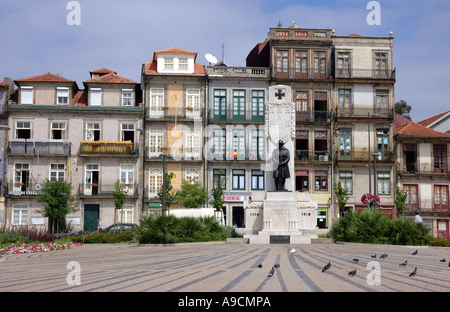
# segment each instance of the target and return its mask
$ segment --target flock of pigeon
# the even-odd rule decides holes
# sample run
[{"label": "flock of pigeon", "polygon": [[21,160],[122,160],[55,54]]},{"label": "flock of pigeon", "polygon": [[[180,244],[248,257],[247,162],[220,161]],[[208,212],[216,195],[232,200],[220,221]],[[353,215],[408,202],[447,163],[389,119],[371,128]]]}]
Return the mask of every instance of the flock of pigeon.
[{"label": "flock of pigeon", "polygon": [[[330,269],[331,267],[331,262],[329,262],[322,268],[322,272],[324,272]],[[408,275],[410,276],[415,276],[417,273],[417,267],[415,267],[413,271]],[[349,276],[355,276],[357,272],[357,270],[356,269],[349,272],[348,273]],[[408,263],[406,259],[405,261],[399,264],[400,267],[406,267],[407,263]],[[388,255],[385,253],[378,258],[384,259],[387,258]],[[412,254],[412,255],[416,255],[418,254],[418,250],[415,250]],[[354,258],[353,260],[356,264],[359,260],[358,258]],[[373,258],[377,258],[377,256],[378,255],[374,254],[370,256]],[[441,258],[440,262],[446,262],[446,258],[442,259]],[[448,266],[450,267],[450,260]]]},{"label": "flock of pigeon", "polygon": [[[277,263],[277,264],[273,265],[270,271],[269,272],[268,277],[272,277],[275,272],[275,269],[278,269],[281,265]],[[329,262],[322,268],[322,272],[325,272],[331,268],[331,262]],[[349,276],[355,276],[357,272],[356,268],[348,273]],[[415,267],[413,271],[408,275],[410,276],[415,276],[417,273],[417,267]],[[405,267],[408,263],[406,259],[405,261],[399,264],[400,267]],[[289,255],[295,253],[295,249],[291,247],[288,251]],[[388,258],[386,257],[389,256],[385,253],[378,257],[382,259]],[[355,259],[351,259],[356,263],[358,263],[359,259],[357,258],[353,258]],[[413,255],[417,255],[419,250],[415,250],[412,254]],[[374,254],[370,256],[373,258],[377,258],[377,256],[378,255]],[[440,260],[440,262],[446,262],[446,258]],[[258,268],[262,268],[262,264],[258,264]],[[448,266],[450,267],[450,260]]]}]

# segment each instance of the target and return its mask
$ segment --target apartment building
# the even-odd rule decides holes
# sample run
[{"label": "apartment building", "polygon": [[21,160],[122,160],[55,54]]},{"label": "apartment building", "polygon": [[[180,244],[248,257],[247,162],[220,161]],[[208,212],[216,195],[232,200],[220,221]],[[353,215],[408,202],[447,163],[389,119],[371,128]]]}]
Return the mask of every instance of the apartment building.
[{"label": "apartment building", "polygon": [[142,95],[144,103],[144,159],[144,184],[143,211],[161,211],[160,201],[156,194],[161,190],[164,170],[174,174],[171,182],[175,192],[181,189],[182,180],[198,182],[204,187],[204,161],[202,153],[205,111],[207,78],[204,66],[196,61],[197,53],[174,46],[167,49],[155,51],[152,60],[143,64],[141,73]]},{"label": "apartment building", "polygon": [[[5,78],[3,82],[0,80],[0,168],[2,168],[2,172],[0,180],[0,186],[3,186],[4,176],[6,170],[5,166],[6,156],[6,132],[8,131],[7,120],[7,102],[10,95],[14,88],[11,78]],[[0,191],[0,226],[5,224],[5,200],[4,193]]]},{"label": "apartment building", "polygon": [[397,123],[395,129],[397,142],[396,151],[396,163],[398,174],[397,185],[402,189],[407,191],[407,198],[404,216],[408,218],[414,218],[415,211],[419,211],[424,223],[432,230],[433,236],[449,239],[449,223],[450,219],[449,200],[450,174],[449,168],[450,164],[448,154],[450,143],[450,134],[445,133],[434,130],[415,122],[409,121],[401,123]]},{"label": "apartment building", "polygon": [[219,177],[225,178],[224,193],[225,206],[222,210],[226,225],[233,225],[240,228],[245,226],[245,206],[252,201],[262,201],[266,190],[265,181],[265,113],[265,107],[268,97],[267,93],[271,70],[267,67],[234,67],[224,62],[207,67],[208,81],[208,108],[206,117],[205,140],[205,149],[204,156],[206,160],[207,188],[209,190],[216,186]]},{"label": "apartment building", "polygon": [[58,74],[48,73],[14,80],[17,88],[8,107],[8,123],[9,127],[7,152],[8,162],[5,190],[7,200],[6,211],[6,218],[11,225],[46,225],[45,220],[39,212],[43,205],[35,200],[45,180],[62,180],[71,184],[73,193],[79,200],[79,211],[68,216],[75,230],[95,231],[99,217],[105,225],[114,223],[114,200],[112,194],[115,182],[119,179],[128,191],[128,199],[120,215],[124,221],[137,223],[141,215],[137,213],[138,197],[139,148],[137,131],[141,126],[142,108],[138,106],[140,93],[136,91],[139,85],[137,82],[120,76],[113,71],[103,68],[97,71],[90,71],[90,79],[83,82],[84,89],[80,89],[75,81],[65,78]]}]

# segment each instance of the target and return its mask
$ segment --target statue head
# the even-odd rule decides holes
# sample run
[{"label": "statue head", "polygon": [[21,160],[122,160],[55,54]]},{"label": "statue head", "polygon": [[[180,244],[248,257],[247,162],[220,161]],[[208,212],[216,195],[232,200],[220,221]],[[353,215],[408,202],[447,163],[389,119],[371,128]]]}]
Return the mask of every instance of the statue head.
[{"label": "statue head", "polygon": [[279,147],[283,147],[284,143],[283,140],[279,140]]}]

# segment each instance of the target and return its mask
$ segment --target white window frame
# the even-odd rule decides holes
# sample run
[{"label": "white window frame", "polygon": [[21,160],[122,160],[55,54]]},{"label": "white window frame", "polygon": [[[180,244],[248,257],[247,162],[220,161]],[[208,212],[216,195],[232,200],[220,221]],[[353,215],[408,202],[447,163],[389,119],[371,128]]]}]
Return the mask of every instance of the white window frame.
[{"label": "white window frame", "polygon": [[163,178],[163,174],[162,169],[156,168],[154,168],[149,170],[149,188],[148,190],[149,198],[157,197],[158,192],[163,189],[162,188]]},{"label": "white window frame", "polygon": [[34,104],[34,88],[31,86],[22,86],[21,89],[21,104]]},{"label": "white window frame", "polygon": [[102,89],[100,88],[92,88],[88,91],[90,91],[90,106],[101,106],[102,104]]},{"label": "white window frame", "polygon": [[29,130],[30,132],[30,138],[32,137],[31,128],[31,122],[29,121],[16,121],[15,126],[15,138],[18,139],[18,130]]},{"label": "white window frame", "polygon": [[185,133],[184,131],[185,140],[184,149],[184,153],[185,157],[190,158],[190,157],[195,158],[199,158],[201,153],[201,140],[200,133],[195,131],[186,131]]},{"label": "white window frame", "polygon": [[188,58],[178,58],[178,70],[184,72],[188,71],[189,66],[188,63]]},{"label": "white window frame", "polygon": [[124,190],[127,190],[129,195],[134,193],[134,165],[132,164],[120,164],[120,180],[123,186]]},{"label": "white window frame", "polygon": [[92,195],[92,172],[97,171],[100,173],[99,166],[98,164],[94,163],[89,163],[85,165],[85,190],[84,190],[86,195]]},{"label": "white window frame", "polygon": [[67,87],[57,87],[57,93],[56,104],[59,105],[68,105],[69,103],[69,88]]},{"label": "white window frame", "polygon": [[200,89],[186,89],[186,116],[191,117],[201,117],[201,112],[200,93]]},{"label": "white window frame", "polygon": [[[28,187],[30,180],[30,164],[28,163],[15,163],[14,166],[14,178],[13,191],[16,192],[21,192],[22,190],[22,185],[19,184],[23,184],[27,187]],[[22,177],[22,173],[18,174],[18,173],[24,171],[28,171],[28,180],[23,182]]]},{"label": "white window frame", "polygon": [[125,204],[122,209],[118,209],[118,215],[117,222],[128,223],[134,223],[134,208],[132,204]]},{"label": "white window frame", "polygon": [[99,138],[100,140],[101,130],[100,123],[94,122],[88,122],[90,123],[86,123],[86,134],[85,139],[88,141],[94,141],[95,136],[93,132],[94,131],[99,131]]},{"label": "white window frame", "polygon": [[164,106],[164,89],[162,88],[151,88],[150,91],[150,100],[149,111],[150,117],[162,117],[164,114],[163,108]]},{"label": "white window frame", "polygon": [[53,139],[54,139],[54,134],[53,132],[54,130],[61,131],[61,139],[65,139],[66,137],[66,122],[62,121],[51,121],[50,124],[50,138]]},{"label": "white window frame", "polygon": [[[66,171],[65,164],[53,163],[49,165],[49,181],[65,181],[65,173]],[[54,177],[52,177],[52,174],[54,174]]]},{"label": "white window frame", "polygon": [[164,70],[173,71],[174,69],[174,58],[172,57],[164,57]]},{"label": "white window frame", "polygon": [[154,129],[156,130],[150,130],[149,133],[149,156],[159,156],[162,152],[162,148],[165,147],[165,134],[163,130],[158,130]]},{"label": "white window frame", "polygon": [[28,205],[24,204],[14,204],[12,208],[12,224],[15,225],[27,225],[28,223],[28,212],[29,208]]},{"label": "white window frame", "polygon": [[133,90],[131,89],[122,89],[122,106],[132,106]]},{"label": "white window frame", "polygon": [[191,184],[199,183],[200,179],[200,173],[199,169],[195,168],[187,168],[185,172],[185,181]]}]

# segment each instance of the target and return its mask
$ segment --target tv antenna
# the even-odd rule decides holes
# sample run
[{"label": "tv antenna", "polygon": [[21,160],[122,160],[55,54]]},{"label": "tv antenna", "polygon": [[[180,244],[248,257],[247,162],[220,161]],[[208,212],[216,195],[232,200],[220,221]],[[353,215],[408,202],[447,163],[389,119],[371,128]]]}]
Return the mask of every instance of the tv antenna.
[{"label": "tv antenna", "polygon": [[208,53],[204,55],[206,56],[205,57],[208,62],[209,62],[210,66],[211,66],[212,63],[213,65],[217,63],[217,59],[213,54],[209,53]]}]

